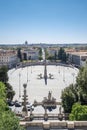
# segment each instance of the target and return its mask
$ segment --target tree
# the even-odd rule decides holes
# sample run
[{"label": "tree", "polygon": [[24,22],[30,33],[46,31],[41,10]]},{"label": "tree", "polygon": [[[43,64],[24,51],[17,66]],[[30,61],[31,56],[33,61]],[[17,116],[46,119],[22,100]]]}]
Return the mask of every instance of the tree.
[{"label": "tree", "polygon": [[8,81],[8,77],[7,73],[8,69],[6,66],[2,66],[0,69],[0,81],[4,83],[6,83]]},{"label": "tree", "polygon": [[39,60],[40,60],[44,59],[42,57],[42,48],[39,48]]},{"label": "tree", "polygon": [[57,52],[55,51],[54,56],[55,62],[57,59]]},{"label": "tree", "polygon": [[71,113],[69,117],[70,120],[74,120],[81,121],[87,120],[87,106],[83,105],[79,104],[81,103],[77,103],[73,105]]},{"label": "tree", "polygon": [[9,130],[22,130],[22,129],[19,124],[19,121],[15,114],[11,111],[9,109],[6,103],[6,92],[4,83],[0,82],[0,130],[6,130],[4,129]]},{"label": "tree", "polygon": [[62,98],[62,105],[64,109],[65,114],[66,113],[70,113],[72,109],[72,105],[76,102],[78,101],[77,87],[76,85],[70,84],[72,85],[68,85],[70,86],[66,88],[62,91],[61,100]]},{"label": "tree", "polygon": [[66,62],[67,58],[67,56],[65,51],[61,46],[58,52],[58,59],[62,61],[62,62]]},{"label": "tree", "polygon": [[86,66],[81,68],[79,72],[76,80],[78,87],[79,92],[79,96],[81,104],[87,105],[87,64]]},{"label": "tree", "polygon": [[49,55],[49,54],[46,47],[45,50],[45,58],[48,59]]},{"label": "tree", "polygon": [[27,54],[25,53],[23,53],[24,57],[24,60],[27,60]]},{"label": "tree", "polygon": [[8,73],[7,75],[8,68],[6,66],[2,66],[0,69],[0,81],[4,83],[6,87],[6,94],[7,94],[6,96],[9,100],[9,97],[12,101],[14,94],[15,96],[15,93],[12,87],[8,82]]},{"label": "tree", "polygon": [[62,61],[65,62],[66,62],[67,58],[66,53],[65,51],[62,55]]},{"label": "tree", "polygon": [[42,56],[42,48],[39,48],[39,56]]},{"label": "tree", "polygon": [[4,110],[5,110],[6,106],[6,95],[5,86],[1,81],[0,83],[0,112]]},{"label": "tree", "polygon": [[6,97],[11,100],[12,100],[15,94],[15,92],[12,87],[9,83],[6,83]]},{"label": "tree", "polygon": [[21,48],[18,48],[17,51],[17,55],[20,60],[21,62],[22,60]]},{"label": "tree", "polygon": [[62,98],[62,106],[64,107],[64,111],[70,113],[72,109],[73,104],[76,102],[80,102],[82,106],[83,105],[87,105],[87,64],[86,66],[81,68],[79,72],[76,80],[76,84],[75,85],[71,85],[63,90],[61,98]]},{"label": "tree", "polygon": [[61,46],[58,52],[58,59],[61,60],[62,60],[62,55],[64,52],[64,50]]},{"label": "tree", "polygon": [[1,118],[0,123],[0,130],[6,130],[4,129],[9,130],[24,130],[22,129],[24,128],[20,127],[19,120],[15,115],[14,113],[9,110],[10,111],[5,111],[1,114],[0,115],[0,120]]}]

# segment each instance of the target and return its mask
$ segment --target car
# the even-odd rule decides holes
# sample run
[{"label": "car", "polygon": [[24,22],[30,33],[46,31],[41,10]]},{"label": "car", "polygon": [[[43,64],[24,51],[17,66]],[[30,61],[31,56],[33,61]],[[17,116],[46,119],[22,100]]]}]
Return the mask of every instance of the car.
[{"label": "car", "polygon": [[26,106],[28,111],[32,110],[33,111],[34,110],[34,106],[31,104],[27,104]]},{"label": "car", "polygon": [[21,107],[22,106],[20,102],[15,102],[15,107]]},{"label": "car", "polygon": [[7,100],[7,104],[10,106],[14,106],[14,102],[10,100]]}]

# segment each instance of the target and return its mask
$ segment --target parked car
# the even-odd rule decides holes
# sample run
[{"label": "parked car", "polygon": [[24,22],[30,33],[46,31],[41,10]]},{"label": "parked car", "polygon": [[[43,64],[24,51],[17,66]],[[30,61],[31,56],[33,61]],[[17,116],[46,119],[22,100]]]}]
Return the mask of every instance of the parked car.
[{"label": "parked car", "polygon": [[14,102],[10,100],[7,100],[7,104],[10,106],[14,106]]},{"label": "parked car", "polygon": [[16,103],[15,101],[15,107],[21,107],[23,105],[21,103],[17,101]]},{"label": "parked car", "polygon": [[34,106],[31,104],[27,104],[26,106],[29,112],[31,109],[33,111],[34,110]]}]

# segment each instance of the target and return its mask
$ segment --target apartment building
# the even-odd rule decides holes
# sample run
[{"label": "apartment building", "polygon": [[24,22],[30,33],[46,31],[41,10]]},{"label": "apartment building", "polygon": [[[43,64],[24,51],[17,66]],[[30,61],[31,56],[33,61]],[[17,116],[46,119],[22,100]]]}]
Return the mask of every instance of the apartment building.
[{"label": "apartment building", "polygon": [[38,60],[39,56],[39,52],[38,49],[25,49],[27,50],[22,50],[22,58],[28,60]]},{"label": "apartment building", "polygon": [[15,67],[18,61],[17,54],[15,51],[11,50],[0,50],[0,66],[5,65],[9,67],[10,68]]},{"label": "apartment building", "polygon": [[69,54],[69,59],[68,59],[70,63],[74,64],[79,67],[82,66],[84,66],[86,64],[87,58],[87,52],[71,52],[67,53]]}]

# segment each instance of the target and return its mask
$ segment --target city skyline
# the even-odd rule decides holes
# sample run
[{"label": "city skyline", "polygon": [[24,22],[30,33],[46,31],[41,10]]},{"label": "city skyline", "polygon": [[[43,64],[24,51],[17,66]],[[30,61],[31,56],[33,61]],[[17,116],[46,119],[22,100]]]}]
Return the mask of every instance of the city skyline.
[{"label": "city skyline", "polygon": [[10,44],[14,43],[23,44],[27,39],[28,43],[56,43],[54,44],[61,43],[87,43],[87,0],[12,0],[0,0],[0,43],[3,44]]}]

